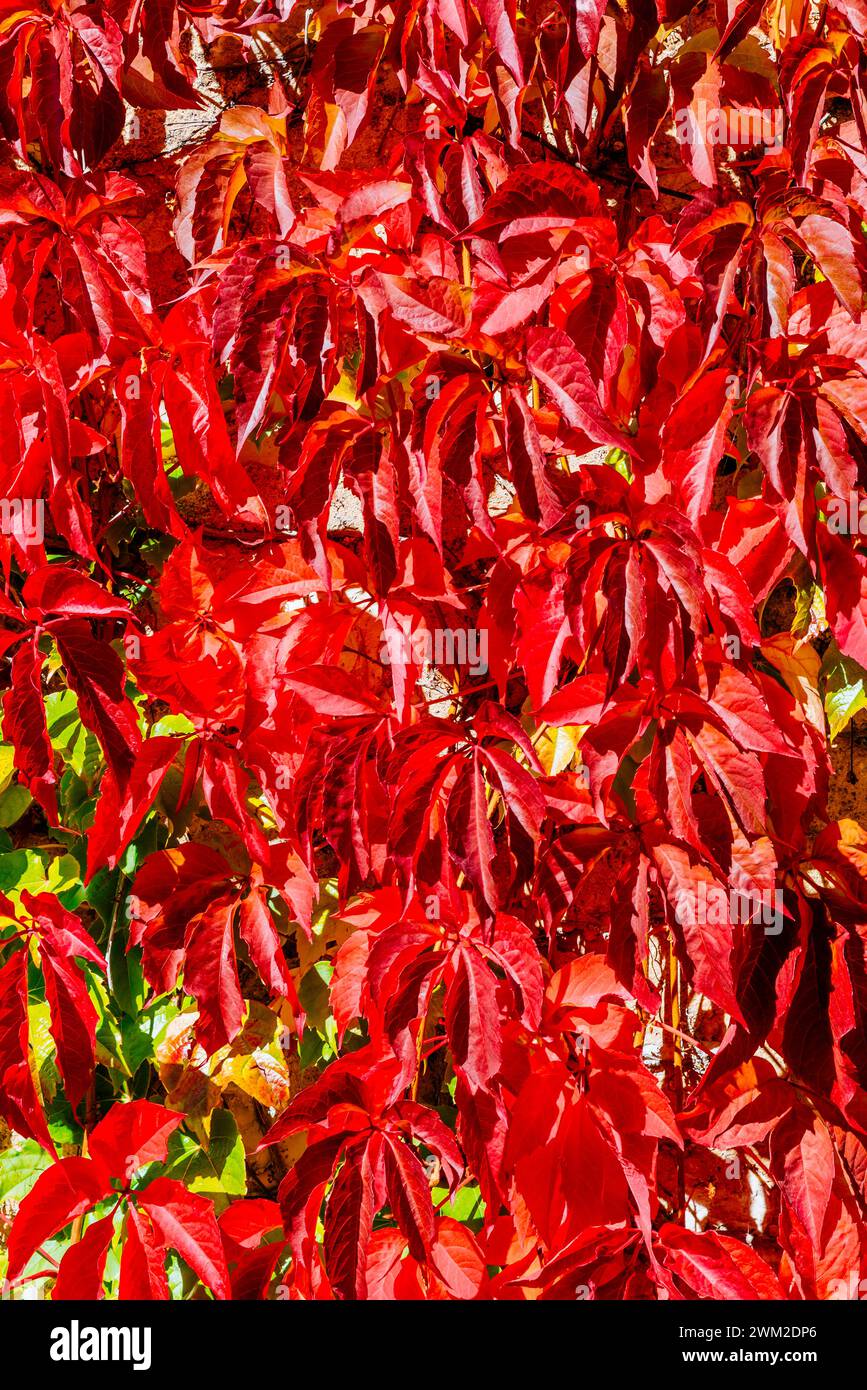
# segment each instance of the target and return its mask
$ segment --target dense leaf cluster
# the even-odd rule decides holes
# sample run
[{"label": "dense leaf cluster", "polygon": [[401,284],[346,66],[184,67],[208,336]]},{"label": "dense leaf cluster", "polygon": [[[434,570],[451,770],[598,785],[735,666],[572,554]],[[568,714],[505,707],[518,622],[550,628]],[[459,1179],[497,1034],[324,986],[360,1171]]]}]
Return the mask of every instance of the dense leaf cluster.
[{"label": "dense leaf cluster", "polygon": [[[760,0],[357,0],[353,3],[6,0],[0,6],[0,654],[4,684],[0,785],[0,1189],[8,1287],[36,1279],[51,1297],[435,1299],[853,1298],[867,1274],[867,828],[833,815],[832,742],[863,706],[867,645],[867,3]],[[217,55],[232,53],[242,99],[215,98]]]}]

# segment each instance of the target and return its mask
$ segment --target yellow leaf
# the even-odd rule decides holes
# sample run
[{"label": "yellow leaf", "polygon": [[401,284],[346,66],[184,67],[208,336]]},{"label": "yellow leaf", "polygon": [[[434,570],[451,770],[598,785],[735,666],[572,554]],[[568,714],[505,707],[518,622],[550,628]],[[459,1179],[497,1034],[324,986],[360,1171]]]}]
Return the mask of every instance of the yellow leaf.
[{"label": "yellow leaf", "polygon": [[581,726],[564,725],[558,728],[549,728],[536,746],[537,753],[547,775],[556,776],[569,766],[577,751]]},{"label": "yellow leaf", "polygon": [[825,728],[825,712],[819,689],[821,658],[810,643],[798,639],[789,632],[781,632],[763,641],[761,647],[762,655],[780,674],[787,687],[803,709],[809,722],[824,734]]}]

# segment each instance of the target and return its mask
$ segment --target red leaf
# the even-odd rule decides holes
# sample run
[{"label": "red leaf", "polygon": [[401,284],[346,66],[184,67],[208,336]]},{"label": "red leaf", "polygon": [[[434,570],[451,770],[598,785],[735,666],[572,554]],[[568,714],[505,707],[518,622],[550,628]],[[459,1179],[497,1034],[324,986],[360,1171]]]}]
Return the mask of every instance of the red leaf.
[{"label": "red leaf", "polygon": [[58,779],[54,767],[53,751],[47,730],[41,687],[42,658],[34,641],[24,641],[13,656],[10,675],[11,686],[4,699],[4,735],[15,747],[16,762],[26,786],[45,809],[52,825],[58,822],[56,788]]},{"label": "red leaf", "polygon": [[125,1235],[120,1264],[120,1273],[118,1297],[120,1301],[141,1300],[168,1300],[170,1296],[168,1281],[165,1271],[165,1251],[147,1215],[139,1212],[131,1204],[127,1209]]},{"label": "red leaf", "polygon": [[55,639],[70,687],[76,693],[81,720],[98,738],[106,759],[118,781],[123,785],[131,771],[141,740],[135,711],[123,690],[124,672],[123,664],[110,646],[93,638],[87,621],[77,618],[55,620],[49,627]]},{"label": "red leaf", "polygon": [[164,737],[148,738],[142,745],[129,778],[121,791],[112,767],[107,768],[100,789],[95,818],[88,837],[88,859],[87,876],[88,882],[99,868],[114,868],[136,834],[151,806],[168,769],[182,746],[179,739]]},{"label": "red leaf", "polygon": [[228,898],[218,898],[190,922],[186,938],[185,988],[197,1001],[200,1011],[198,1030],[203,1046],[211,1054],[232,1040],[240,1030],[244,1011],[234,951],[233,924],[236,903]]},{"label": "red leaf", "polygon": [[251,958],[261,977],[272,991],[291,1000],[296,1012],[300,1012],[295,986],[284,959],[280,939],[269,912],[258,893],[253,892],[241,902],[239,913],[239,931],[249,950]]},{"label": "red leaf", "polygon": [[104,1177],[98,1166],[86,1158],[70,1157],[59,1161],[41,1173],[32,1189],[21,1201],[8,1241],[8,1279],[15,1281],[39,1246],[96,1204],[108,1191]]},{"label": "red leaf", "polygon": [[230,1297],[229,1281],[224,1252],[212,1204],[205,1198],[189,1191],[179,1182],[168,1178],[158,1178],[145,1189],[136,1193],[136,1203],[145,1210],[163,1244],[176,1250],[202,1282],[220,1299]]},{"label": "red leaf", "polygon": [[137,1170],[152,1162],[165,1162],[168,1140],[183,1121],[183,1116],[144,1099],[124,1103],[116,1102],[88,1136],[88,1151],[93,1161],[101,1166],[107,1178],[116,1177],[128,1183]]},{"label": "red leaf", "polygon": [[410,1253],[416,1260],[424,1261],[430,1252],[435,1232],[435,1220],[427,1176],[420,1161],[407,1145],[386,1137],[383,1144],[384,1172],[387,1196],[394,1217],[408,1241]]},{"label": "red leaf", "polygon": [[89,996],[85,980],[80,972],[72,965],[43,952],[42,967],[46,994],[51,1014],[51,1033],[57,1047],[57,1062],[63,1078],[66,1095],[71,1105],[77,1106],[91,1083],[95,1058],[95,1037],[98,1014]]},{"label": "red leaf", "polygon": [[95,1301],[102,1297],[102,1284],[106,1261],[114,1230],[114,1217],[110,1215],[89,1225],[81,1238],[67,1250],[61,1259],[51,1296],[52,1300]]},{"label": "red leaf", "polygon": [[542,382],[569,425],[583,432],[593,444],[606,444],[629,450],[628,441],[611,427],[600,406],[598,393],[586,363],[575,344],[559,329],[532,328],[527,335],[527,366],[532,375]]},{"label": "red leaf", "polygon": [[660,1231],[660,1240],[666,1251],[666,1264],[701,1299],[744,1299],[781,1300],[787,1297],[775,1274],[757,1252],[736,1239],[712,1232],[695,1233],[667,1223]]},{"label": "red leaf", "polygon": [[333,1184],[329,1198],[325,1227],[324,1247],[325,1265],[334,1291],[340,1298],[353,1301],[365,1298],[367,1251],[375,1213],[373,1189],[382,1161],[380,1143],[377,1139],[348,1155]]},{"label": "red leaf", "polygon": [[494,977],[475,951],[463,947],[456,958],[454,978],[447,991],[445,1005],[446,1026],[455,1061],[473,1085],[485,1087],[499,1069],[502,1053],[499,1010]]}]

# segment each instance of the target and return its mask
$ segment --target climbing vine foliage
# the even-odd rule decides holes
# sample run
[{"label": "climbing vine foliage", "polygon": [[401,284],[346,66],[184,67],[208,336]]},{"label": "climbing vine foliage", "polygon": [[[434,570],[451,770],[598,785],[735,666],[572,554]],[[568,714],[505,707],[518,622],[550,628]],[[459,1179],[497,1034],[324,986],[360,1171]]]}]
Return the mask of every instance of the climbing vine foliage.
[{"label": "climbing vine foliage", "polygon": [[867,2],[859,0],[384,0],[0,0],[0,1270],[6,1294],[62,1299],[846,1299],[867,1289],[867,834],[857,820],[858,716],[867,702]]}]

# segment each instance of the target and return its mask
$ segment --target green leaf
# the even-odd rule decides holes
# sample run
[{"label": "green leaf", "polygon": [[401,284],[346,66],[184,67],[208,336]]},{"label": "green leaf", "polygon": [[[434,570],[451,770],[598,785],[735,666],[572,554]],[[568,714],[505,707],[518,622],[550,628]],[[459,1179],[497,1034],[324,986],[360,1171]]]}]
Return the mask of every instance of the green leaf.
[{"label": "green leaf", "polygon": [[178,1132],[173,1135],[169,1147],[169,1166],[162,1168],[163,1175],[180,1180],[189,1189],[207,1196],[216,1201],[218,1208],[226,1204],[229,1197],[244,1195],[246,1191],[246,1167],[244,1147],[233,1116],[228,1109],[218,1108],[212,1112],[207,1147],[200,1146],[197,1140],[188,1135]]},{"label": "green leaf", "polygon": [[478,1184],[469,1183],[459,1189],[452,1200],[448,1200],[448,1189],[444,1187],[436,1187],[432,1189],[431,1196],[434,1204],[442,1214],[465,1224],[476,1222],[481,1225],[485,1212],[485,1203],[481,1196]]},{"label": "green leaf", "polygon": [[84,899],[95,910],[106,927],[122,912],[122,902],[118,902],[118,886],[121,878],[117,870],[111,871],[103,869],[97,872],[84,891]]},{"label": "green leaf", "polygon": [[790,630],[797,636],[802,637],[818,632],[823,632],[827,626],[824,595],[822,589],[811,581],[797,587],[795,615]]},{"label": "green leaf", "polygon": [[38,856],[32,851],[19,850],[8,853],[0,854],[0,891],[7,893],[16,888],[26,888],[32,892],[31,883],[41,881],[43,876],[43,866]]},{"label": "green leaf", "polygon": [[9,786],[0,796],[0,827],[6,827],[14,825],[27,810],[32,801],[32,796],[26,788],[19,784]]},{"label": "green leaf", "polygon": [[61,777],[60,788],[61,801],[64,809],[64,824],[71,829],[81,832],[87,829],[92,822],[96,806],[96,798],[81,776],[68,767]]},{"label": "green leaf", "polygon": [[80,887],[80,869],[73,856],[66,854],[52,856],[46,852],[30,850],[19,850],[0,855],[0,891],[9,894],[17,894],[24,890],[34,893],[47,892],[61,894]]},{"label": "green leaf", "polygon": [[11,1147],[0,1153],[0,1202],[14,1201],[19,1203],[30,1191],[39,1175],[52,1162],[49,1156],[34,1140],[28,1140],[16,1147]]},{"label": "green leaf", "polygon": [[113,997],[126,1015],[133,1019],[137,1017],[144,1004],[146,994],[140,948],[128,952],[124,937],[118,933],[113,939],[108,959],[110,988]]},{"label": "green leaf", "polygon": [[81,1145],[83,1138],[83,1131],[76,1118],[72,1108],[67,1101],[58,1095],[52,1103],[45,1110],[50,1135],[56,1147],[64,1145]]},{"label": "green leaf", "polygon": [[8,744],[0,744],[0,792],[4,792],[11,784],[15,772],[14,755],[14,748]]},{"label": "green leaf", "polygon": [[168,714],[163,716],[152,725],[150,732],[150,736],[173,735],[187,735],[195,732],[195,726],[187,716],[182,714]]},{"label": "green leaf", "polygon": [[83,776],[88,744],[88,735],[79,717],[77,696],[70,690],[66,689],[47,695],[45,701],[47,726],[53,748],[62,758],[66,766],[74,771],[79,778]]},{"label": "green leaf", "polygon": [[153,1055],[154,1045],[151,1029],[152,1020],[139,1021],[124,1014],[120,1019],[115,1018],[103,1001],[99,999],[98,1004],[102,1011],[102,1016],[96,1031],[97,1042],[118,1065],[117,1069],[132,1078],[142,1063]]},{"label": "green leaf", "polygon": [[108,1057],[98,1055],[98,1060],[113,1066],[132,1079],[144,1061],[154,1057],[155,1037],[161,1026],[155,1012],[144,1009],[144,988],[139,951],[127,962],[120,938],[115,938],[109,953],[109,973],[106,981],[99,977],[92,980],[91,996],[99,1015],[95,1038]]},{"label": "green leaf", "polygon": [[830,736],[832,742],[859,711],[867,707],[867,693],[864,688],[867,683],[867,672],[851,659],[840,652],[836,642],[832,642],[825,654],[820,674],[824,681],[824,705],[829,724]]}]

